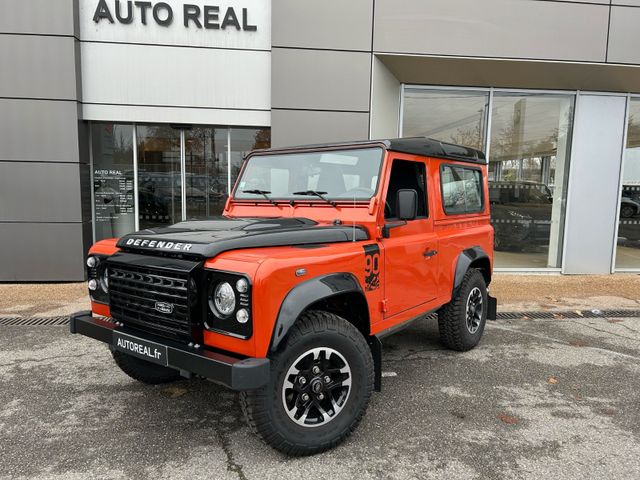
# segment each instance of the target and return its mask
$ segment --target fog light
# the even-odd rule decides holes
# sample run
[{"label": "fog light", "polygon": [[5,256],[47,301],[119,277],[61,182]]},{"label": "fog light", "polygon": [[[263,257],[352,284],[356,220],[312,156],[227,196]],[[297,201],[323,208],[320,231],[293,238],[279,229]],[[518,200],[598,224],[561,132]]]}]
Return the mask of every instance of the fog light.
[{"label": "fog light", "polygon": [[248,311],[245,309],[241,309],[237,311],[236,316],[237,321],[242,324],[246,323],[248,321],[249,317]]},{"label": "fog light", "polygon": [[94,267],[98,264],[98,260],[96,257],[92,256],[90,256],[89,258],[88,256],[86,263],[89,268],[93,268]]},{"label": "fog light", "polygon": [[246,293],[248,290],[248,283],[246,279],[241,278],[237,281],[236,286],[237,291],[241,293]]},{"label": "fog light", "polygon": [[94,279],[90,279],[88,282],[88,286],[89,290],[94,291],[97,289],[98,285],[97,281]]}]

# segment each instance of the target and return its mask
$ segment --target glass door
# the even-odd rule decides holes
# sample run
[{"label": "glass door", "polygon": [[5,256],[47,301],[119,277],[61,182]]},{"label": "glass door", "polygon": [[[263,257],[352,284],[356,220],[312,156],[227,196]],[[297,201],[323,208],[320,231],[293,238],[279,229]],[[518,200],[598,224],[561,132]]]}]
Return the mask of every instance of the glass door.
[{"label": "glass door", "polygon": [[617,244],[615,263],[615,270],[640,270],[640,98],[631,98],[628,107],[627,138],[622,171],[618,225]]},{"label": "glass door", "polygon": [[228,129],[209,127],[197,126],[185,131],[185,179],[186,201],[186,220],[193,219],[204,219],[220,214],[223,210],[227,195],[228,163]]},{"label": "glass door", "polygon": [[182,202],[180,156],[180,131],[169,126],[161,125],[148,126],[136,125],[138,174],[138,208],[139,228],[143,229],[176,223],[182,220]]}]

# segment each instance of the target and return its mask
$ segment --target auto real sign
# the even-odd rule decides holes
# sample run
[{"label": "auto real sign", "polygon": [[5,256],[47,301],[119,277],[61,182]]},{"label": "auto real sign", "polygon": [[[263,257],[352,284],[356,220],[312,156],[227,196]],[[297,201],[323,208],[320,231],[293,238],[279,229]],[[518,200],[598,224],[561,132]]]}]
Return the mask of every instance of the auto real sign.
[{"label": "auto real sign", "polygon": [[[136,19],[143,25],[147,25],[147,21],[152,19],[158,26],[169,27],[174,21],[174,11],[172,6],[165,2],[134,1],[114,0],[115,6],[115,19],[106,0],[99,0],[92,20],[97,23],[104,21],[114,24],[116,20],[122,24],[132,24]],[[222,17],[219,5],[207,5],[201,6],[197,4],[185,3],[182,6],[182,22],[185,28],[194,28],[219,29],[234,28],[239,31],[257,31],[257,25],[249,23],[249,8],[242,8],[241,22],[234,6],[227,6]]]},{"label": "auto real sign", "polygon": [[123,0],[80,0],[80,35],[82,41],[100,41],[124,43],[191,46],[266,50],[270,49],[270,2],[263,0],[195,0],[179,1],[173,0],[159,1]]}]

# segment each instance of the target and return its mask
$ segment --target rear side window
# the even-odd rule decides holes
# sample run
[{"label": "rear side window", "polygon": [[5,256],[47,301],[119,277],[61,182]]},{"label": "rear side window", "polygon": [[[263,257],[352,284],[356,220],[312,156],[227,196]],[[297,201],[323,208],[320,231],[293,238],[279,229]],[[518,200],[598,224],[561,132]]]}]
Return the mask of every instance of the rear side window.
[{"label": "rear side window", "polygon": [[482,186],[482,175],[480,169],[455,166],[451,165],[441,165],[441,185],[443,200],[443,206],[446,214],[451,215],[456,214],[477,213],[483,211],[484,207],[483,191]]}]

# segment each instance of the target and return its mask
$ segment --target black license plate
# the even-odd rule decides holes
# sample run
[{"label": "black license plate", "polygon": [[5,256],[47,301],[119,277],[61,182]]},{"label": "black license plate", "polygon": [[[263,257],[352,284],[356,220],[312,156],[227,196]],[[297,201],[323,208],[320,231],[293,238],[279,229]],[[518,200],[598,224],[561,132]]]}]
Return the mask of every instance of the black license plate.
[{"label": "black license plate", "polygon": [[168,366],[168,353],[167,346],[161,344],[136,337],[122,332],[113,331],[113,347],[117,350],[147,361],[165,366]]}]

